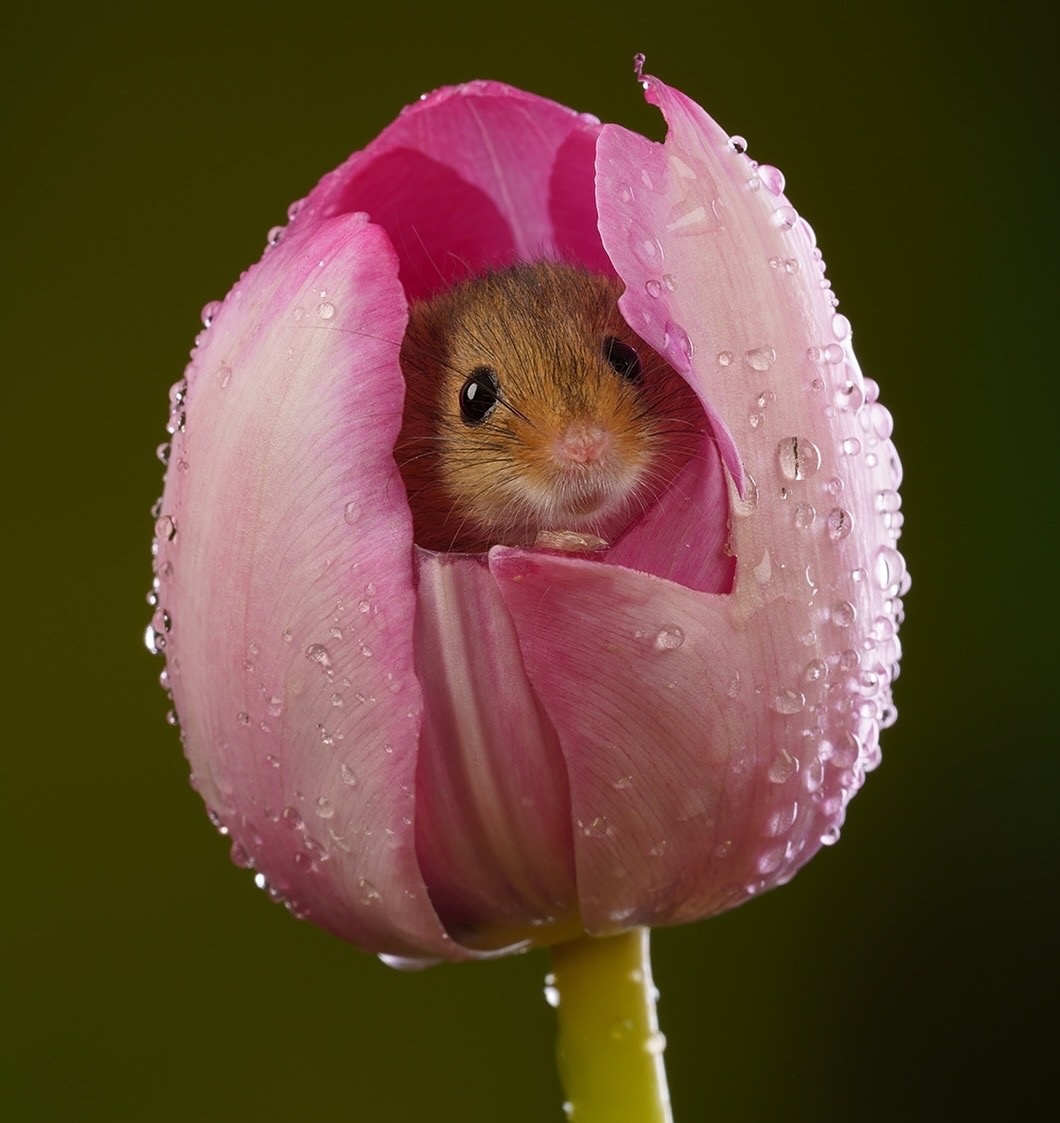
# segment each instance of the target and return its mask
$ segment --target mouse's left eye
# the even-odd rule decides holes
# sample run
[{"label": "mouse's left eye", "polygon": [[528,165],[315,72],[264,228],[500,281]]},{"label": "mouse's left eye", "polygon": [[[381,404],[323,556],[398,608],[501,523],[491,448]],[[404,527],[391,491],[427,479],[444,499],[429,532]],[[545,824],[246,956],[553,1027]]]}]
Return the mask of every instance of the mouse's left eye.
[{"label": "mouse's left eye", "polygon": [[482,423],[497,403],[499,387],[497,376],[491,368],[483,366],[475,369],[467,379],[460,392],[459,400],[462,419],[466,425],[476,425]]},{"label": "mouse's left eye", "polygon": [[636,351],[632,347],[613,336],[608,336],[603,340],[602,353],[604,359],[621,377],[631,382],[639,382],[641,375],[641,363]]}]

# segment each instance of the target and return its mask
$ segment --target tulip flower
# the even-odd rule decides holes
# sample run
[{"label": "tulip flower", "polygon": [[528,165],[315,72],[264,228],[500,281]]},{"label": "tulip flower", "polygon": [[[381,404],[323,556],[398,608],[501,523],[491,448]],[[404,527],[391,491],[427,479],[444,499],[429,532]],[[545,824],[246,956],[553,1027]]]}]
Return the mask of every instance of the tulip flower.
[{"label": "tulip flower", "polygon": [[[641,81],[669,127],[662,144],[499,83],[477,82],[427,95],[318,184],[220,304],[209,305],[184,378],[173,388],[166,485],[157,513],[151,649],[160,650],[196,787],[241,864],[295,913],[397,964],[466,959],[707,918],[785,882],[840,830],[848,802],[879,759],[878,732],[890,723],[905,572],[898,550],[900,467],[876,384],[862,375],[811,229],[787,199],[780,171],[757,163],[692,100],[652,78]],[[621,313],[632,329],[688,382],[702,408],[702,439],[694,457],[609,549],[586,553],[497,545],[481,556],[432,552],[415,544],[407,494],[395,461],[405,387],[398,355],[410,304],[488,270],[535,259],[558,259],[622,281]]]}]

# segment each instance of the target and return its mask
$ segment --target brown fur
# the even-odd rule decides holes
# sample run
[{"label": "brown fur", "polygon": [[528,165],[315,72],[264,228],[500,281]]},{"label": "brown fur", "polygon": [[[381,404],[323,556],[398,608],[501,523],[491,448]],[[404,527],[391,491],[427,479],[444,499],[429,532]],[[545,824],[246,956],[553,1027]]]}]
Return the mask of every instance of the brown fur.
[{"label": "brown fur", "polygon": [[[630,330],[616,307],[622,284],[564,265],[540,261],[486,274],[413,306],[400,355],[407,387],[403,426],[395,454],[409,493],[416,542],[429,549],[479,552],[494,544],[531,545],[540,531],[579,531],[612,539],[664,487],[695,449],[706,419],[686,382]],[[460,416],[460,391],[472,370],[489,366],[499,379],[499,402],[483,423],[468,426]],[[608,452],[594,464],[557,462],[555,443],[572,424],[607,431]],[[602,354],[603,339],[614,336],[638,352],[643,374],[636,385],[618,375]]]}]

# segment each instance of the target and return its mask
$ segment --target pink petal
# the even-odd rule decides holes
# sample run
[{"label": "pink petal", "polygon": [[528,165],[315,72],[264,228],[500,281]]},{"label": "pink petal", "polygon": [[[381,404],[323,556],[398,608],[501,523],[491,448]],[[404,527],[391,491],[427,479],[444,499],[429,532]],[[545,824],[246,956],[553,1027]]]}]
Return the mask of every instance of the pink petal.
[{"label": "pink petal", "polygon": [[414,591],[409,510],[391,452],[401,421],[403,383],[396,353],[408,313],[387,235],[357,215],[321,221],[282,242],[234,288],[195,352],[187,374],[186,425],[176,433],[159,523],[161,602],[171,630],[166,638],[168,671],[197,788],[232,838],[234,860],[255,866],[294,910],[370,950],[458,957],[431,907],[417,862],[413,830],[416,757],[423,703],[413,664]]},{"label": "pink petal", "polygon": [[713,434],[707,433],[697,454],[690,460],[648,511],[629,529],[606,554],[607,563],[666,578],[689,588],[705,592],[728,593],[732,587],[735,562],[728,549],[730,503],[727,478]]},{"label": "pink petal", "polygon": [[566,770],[553,727],[523,674],[517,634],[484,559],[420,552],[418,562],[419,611],[416,628],[416,667],[423,691],[425,715],[417,779],[416,832],[420,858],[435,906],[452,934],[463,942],[482,947],[498,947],[524,940],[545,925],[576,921],[574,875]]},{"label": "pink petal", "polygon": [[610,270],[595,231],[592,159],[599,124],[551,101],[495,82],[477,82],[438,90],[408,108],[368,146],[322,180],[305,201],[297,217],[297,224],[344,212],[365,211],[390,234],[401,263],[401,277],[410,298],[426,297],[460,280],[517,261],[563,256],[592,268]]},{"label": "pink petal", "polygon": [[890,684],[898,655],[895,633],[907,580],[896,549],[898,461],[890,441],[890,419],[855,363],[846,319],[835,314],[810,231],[780,193],[779,176],[751,165],[697,105],[651,78],[647,88],[671,126],[664,146],[607,125],[599,142],[601,229],[604,243],[627,287],[624,308],[631,324],[687,374],[713,421],[722,460],[734,478],[731,548],[738,564],[731,596],[712,596],[606,564],[496,550],[491,564],[518,631],[528,676],[558,731],[570,781],[579,897],[588,929],[597,933],[637,923],[670,923],[710,914],[788,879],[825,842],[835,841],[849,798],[878,760],[878,727],[891,721]]}]

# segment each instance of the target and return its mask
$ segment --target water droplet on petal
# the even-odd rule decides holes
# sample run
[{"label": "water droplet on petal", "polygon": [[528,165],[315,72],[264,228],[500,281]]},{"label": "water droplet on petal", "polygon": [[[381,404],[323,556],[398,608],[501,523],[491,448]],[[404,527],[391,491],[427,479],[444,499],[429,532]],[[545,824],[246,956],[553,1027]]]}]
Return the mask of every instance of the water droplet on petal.
[{"label": "water droplet on petal", "polygon": [[655,638],[654,647],[659,650],[674,650],[682,646],[685,637],[683,630],[675,625],[668,625],[660,630]]},{"label": "water droplet on petal", "polygon": [[327,649],[323,644],[315,643],[308,646],[305,650],[305,655],[310,661],[319,665],[323,672],[330,674],[331,670],[331,664],[330,655]]},{"label": "water droplet on petal", "polygon": [[767,771],[767,777],[770,782],[776,784],[783,783],[792,778],[798,771],[798,761],[785,749],[781,749],[774,757]]},{"label": "water droplet on petal", "polygon": [[317,313],[320,318],[325,320],[329,320],[335,315],[335,307],[333,303],[329,301],[323,301],[318,306]]},{"label": "water droplet on petal", "polygon": [[831,618],[833,623],[842,628],[850,628],[854,623],[857,616],[856,608],[848,601],[838,601],[833,606],[831,612]]},{"label": "water droplet on petal", "polygon": [[360,878],[357,883],[358,893],[363,904],[368,905],[377,904],[382,898],[381,894],[372,882],[365,878]]},{"label": "water droplet on petal", "polygon": [[[771,165],[763,164],[756,171],[763,185],[773,194],[778,196],[783,193],[785,186],[785,177],[779,169]],[[792,219],[791,223],[793,227],[795,219]]]},{"label": "water droplet on petal", "polygon": [[201,311],[201,320],[204,327],[209,328],[222,306],[222,301],[211,301],[204,305]]},{"label": "water droplet on petal", "polygon": [[811,504],[805,503],[801,503],[796,506],[794,520],[796,528],[805,529],[811,527],[816,517],[816,510]]},{"label": "water droplet on petal", "polygon": [[836,542],[844,539],[850,534],[853,523],[851,515],[843,509],[836,507],[829,512],[827,524],[829,538]]},{"label": "water droplet on petal", "polygon": [[827,677],[828,669],[827,664],[821,659],[817,658],[808,662],[805,675],[807,681],[812,683],[821,681]]},{"label": "water droplet on petal", "polygon": [[784,477],[790,480],[803,480],[813,475],[820,466],[820,452],[816,445],[804,438],[790,437],[783,440],[778,444],[777,455],[780,468]]},{"label": "water droplet on petal", "polygon": [[794,208],[787,206],[776,209],[775,216],[775,220],[778,226],[784,230],[789,230],[793,229],[798,221],[798,215]]},{"label": "water droplet on petal", "polygon": [[904,560],[898,551],[888,546],[881,546],[877,554],[874,571],[877,583],[881,589],[886,591],[894,586],[899,585],[904,575],[905,569]]},{"label": "water droplet on petal", "polygon": [[752,369],[761,372],[768,371],[776,361],[776,351],[771,347],[760,347],[745,352],[745,360]]},{"label": "water droplet on petal", "polygon": [[800,713],[805,706],[805,697],[803,693],[789,689],[783,689],[773,699],[772,707],[776,712],[786,715]]}]

